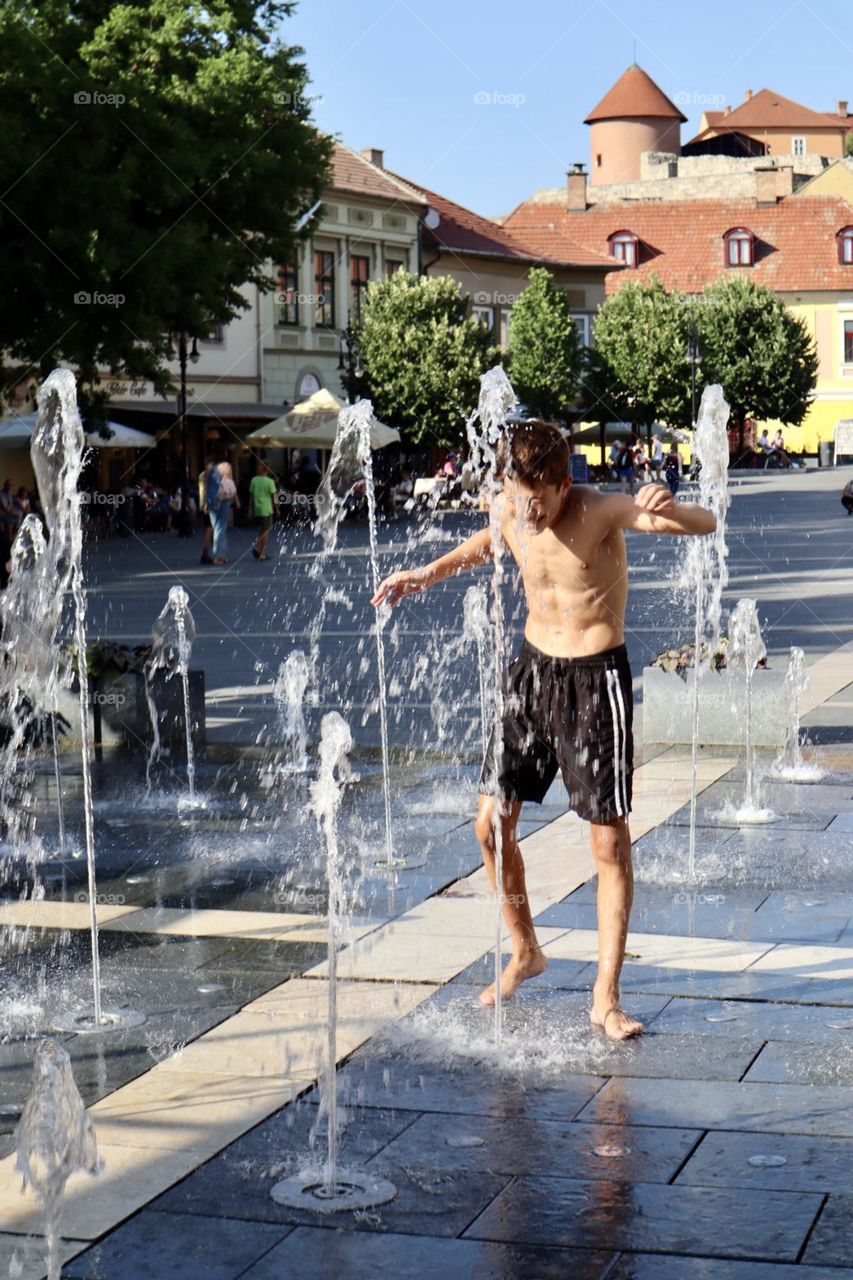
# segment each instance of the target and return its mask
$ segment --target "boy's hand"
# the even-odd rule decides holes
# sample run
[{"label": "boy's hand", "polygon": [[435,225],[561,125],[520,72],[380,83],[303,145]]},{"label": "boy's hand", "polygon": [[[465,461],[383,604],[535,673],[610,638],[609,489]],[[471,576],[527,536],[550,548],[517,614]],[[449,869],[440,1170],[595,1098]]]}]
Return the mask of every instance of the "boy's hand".
[{"label": "boy's hand", "polygon": [[634,499],[636,507],[652,515],[664,517],[671,517],[678,511],[679,505],[666,485],[654,483],[641,486]]},{"label": "boy's hand", "polygon": [[377,606],[385,603],[393,607],[406,595],[417,593],[425,589],[428,585],[421,570],[406,570],[396,572],[390,575],[380,583],[375,594],[371,600],[371,604]]}]

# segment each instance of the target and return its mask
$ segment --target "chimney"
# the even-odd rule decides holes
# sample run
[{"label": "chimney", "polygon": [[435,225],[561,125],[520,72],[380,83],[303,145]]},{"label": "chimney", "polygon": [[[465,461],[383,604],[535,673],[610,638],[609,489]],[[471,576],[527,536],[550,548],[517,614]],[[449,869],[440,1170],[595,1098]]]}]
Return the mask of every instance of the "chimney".
[{"label": "chimney", "polygon": [[848,102],[845,100],[838,100],[838,115],[843,118],[847,118],[849,114],[848,109]]},{"label": "chimney", "polygon": [[567,173],[567,210],[573,212],[584,212],[587,207],[587,174],[583,162],[575,162],[572,167]]},{"label": "chimney", "polygon": [[756,204],[761,205],[775,205],[777,201],[777,170],[772,167],[755,168],[755,185]]},{"label": "chimney", "polygon": [[744,99],[747,103],[752,98],[753,94],[752,88],[745,91]]},{"label": "chimney", "polygon": [[376,148],[364,148],[361,152],[362,157],[380,169],[384,168],[384,150]]},{"label": "chimney", "polygon": [[784,166],[777,170],[777,178],[776,191],[778,199],[782,199],[793,194],[793,175],[794,171],[792,166]]},{"label": "chimney", "polygon": [[723,110],[723,115],[728,116],[732,110],[731,106],[726,105]]}]

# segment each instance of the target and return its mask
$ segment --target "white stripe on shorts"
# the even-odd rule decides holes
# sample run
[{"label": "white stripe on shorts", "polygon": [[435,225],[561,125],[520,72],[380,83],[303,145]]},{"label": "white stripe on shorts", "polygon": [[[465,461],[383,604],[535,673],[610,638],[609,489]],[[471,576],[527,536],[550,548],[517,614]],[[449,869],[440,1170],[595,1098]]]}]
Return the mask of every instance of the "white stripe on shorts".
[{"label": "white stripe on shorts", "polygon": [[620,793],[620,773],[621,753],[620,748],[621,726],[613,686],[616,673],[608,668],[606,672],[607,688],[613,722],[614,736],[614,764],[615,798],[617,816],[624,816],[623,802]]},{"label": "white stripe on shorts", "polygon": [[621,774],[623,805],[623,809],[626,814],[628,810],[626,753],[627,745],[627,732],[626,719],[623,695],[618,673],[614,669],[613,676],[613,682],[620,714],[621,734]]}]

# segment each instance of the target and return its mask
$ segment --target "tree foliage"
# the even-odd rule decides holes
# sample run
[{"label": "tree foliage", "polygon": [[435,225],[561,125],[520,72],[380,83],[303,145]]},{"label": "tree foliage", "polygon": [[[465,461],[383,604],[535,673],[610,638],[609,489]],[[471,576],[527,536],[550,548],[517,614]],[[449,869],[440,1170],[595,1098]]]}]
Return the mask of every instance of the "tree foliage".
[{"label": "tree foliage", "polygon": [[563,419],[578,390],[581,366],[581,350],[566,294],[556,285],[550,272],[543,268],[533,268],[529,274],[529,284],[513,307],[509,349],[509,370],[515,391],[533,413],[548,420]]},{"label": "tree foliage", "polygon": [[480,375],[496,361],[498,353],[485,326],[467,315],[467,301],[458,282],[449,277],[416,277],[400,269],[386,280],[370,282],[358,335],[363,373],[357,390],[372,399],[378,418],[403,430],[414,443],[444,445],[460,443],[465,421],[478,401]]},{"label": "tree foliage", "polygon": [[268,35],[293,11],[289,0],[210,0],[203,6],[181,0],[126,0],[118,4],[91,0],[18,0],[0,11],[3,60],[0,75],[0,261],[6,302],[0,320],[0,346],[17,365],[13,379],[27,369],[43,375],[61,360],[78,368],[82,384],[96,387],[99,371],[152,380],[160,392],[168,386],[169,333],[181,331],[201,337],[216,323],[226,323],[247,306],[241,288],[247,284],[274,287],[267,264],[290,260],[297,244],[294,221],[318,199],[327,174],[332,144],[312,127],[303,52]]},{"label": "tree foliage", "polygon": [[719,383],[731,408],[730,425],[738,427],[742,446],[745,419],[777,420],[787,425],[799,425],[807,413],[816,381],[818,364],[814,342],[803,320],[789,311],[775,293],[743,276],[721,277],[706,290],[702,306],[698,308],[698,326],[703,383]]},{"label": "tree foliage", "polygon": [[689,317],[680,295],[668,292],[655,275],[647,282],[627,282],[599,308],[595,323],[595,350],[587,365],[584,378],[585,416],[595,419],[597,413],[606,414],[606,420],[628,420],[640,426],[662,421],[674,426],[689,426],[691,421],[690,366],[687,356],[689,337]]}]

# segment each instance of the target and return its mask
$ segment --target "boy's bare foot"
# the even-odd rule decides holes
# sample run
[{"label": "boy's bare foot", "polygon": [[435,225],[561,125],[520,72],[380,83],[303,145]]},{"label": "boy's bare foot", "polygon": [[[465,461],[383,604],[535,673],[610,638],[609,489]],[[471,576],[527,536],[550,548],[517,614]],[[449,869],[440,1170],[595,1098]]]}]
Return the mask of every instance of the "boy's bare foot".
[{"label": "boy's bare foot", "polygon": [[[501,977],[501,1000],[510,998],[524,981],[544,972],[547,965],[547,959],[542,949],[536,948],[535,950],[511,957],[504,968]],[[493,983],[480,994],[480,1003],[491,1007],[495,1004],[495,984]]]},{"label": "boy's bare foot", "polygon": [[603,1030],[606,1036],[615,1040],[623,1040],[635,1037],[641,1034],[644,1029],[643,1024],[630,1016],[616,1003],[609,1006],[594,1006],[590,1014],[590,1021],[593,1027]]}]

